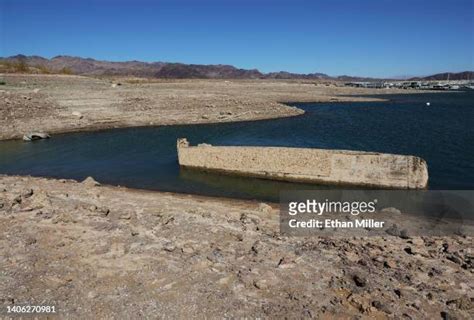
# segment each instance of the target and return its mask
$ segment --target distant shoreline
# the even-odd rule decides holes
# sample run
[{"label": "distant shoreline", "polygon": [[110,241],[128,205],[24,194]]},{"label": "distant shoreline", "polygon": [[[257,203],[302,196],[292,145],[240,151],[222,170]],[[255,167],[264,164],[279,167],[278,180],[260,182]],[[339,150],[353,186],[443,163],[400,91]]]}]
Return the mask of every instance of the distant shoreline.
[{"label": "distant shoreline", "polygon": [[[137,83],[127,78],[108,80],[78,76],[56,75],[3,74],[6,84],[0,87],[0,99],[5,105],[0,123],[0,140],[20,139],[24,134],[36,131],[43,131],[51,134],[96,131],[119,128],[174,125],[206,124],[265,120],[304,115],[304,110],[289,105],[294,103],[385,101],[375,96],[386,94],[402,94],[421,93],[414,90],[350,88],[294,81],[274,80],[189,80],[150,82]],[[287,104],[280,101],[292,101]]]}]

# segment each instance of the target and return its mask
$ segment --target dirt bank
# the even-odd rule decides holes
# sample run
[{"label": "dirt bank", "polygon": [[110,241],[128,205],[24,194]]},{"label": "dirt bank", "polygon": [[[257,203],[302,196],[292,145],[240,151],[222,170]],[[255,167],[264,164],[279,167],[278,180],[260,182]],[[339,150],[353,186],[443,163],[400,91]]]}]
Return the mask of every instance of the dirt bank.
[{"label": "dirt bank", "polygon": [[468,319],[473,317],[473,239],[468,237],[423,238],[394,236],[344,239],[306,238],[287,238],[279,236],[278,210],[266,204],[252,202],[132,190],[118,187],[98,186],[92,181],[80,183],[68,180],[0,176],[0,300],[4,309],[7,304],[54,304],[62,318],[135,318],[139,317],[192,318],[304,318],[362,317],[407,319],[430,318]]},{"label": "dirt bank", "polygon": [[369,101],[378,99],[357,97],[353,95],[407,92],[393,89],[387,90],[347,88],[312,83],[293,81],[255,80],[185,80],[151,81],[131,79],[105,80],[78,76],[56,75],[22,75],[6,74],[0,76],[7,84],[0,86],[0,139],[21,138],[25,133],[33,131],[44,131],[52,133],[136,126],[205,123],[254,120],[300,115],[304,111],[280,103],[287,101],[297,102],[338,101]]}]

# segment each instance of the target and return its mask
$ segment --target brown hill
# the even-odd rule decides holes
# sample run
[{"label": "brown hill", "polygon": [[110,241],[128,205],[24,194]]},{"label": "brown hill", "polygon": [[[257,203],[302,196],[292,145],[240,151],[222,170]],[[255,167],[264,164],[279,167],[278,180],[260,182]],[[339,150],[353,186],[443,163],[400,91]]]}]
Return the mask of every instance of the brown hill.
[{"label": "brown hill", "polygon": [[257,70],[253,70],[239,69],[229,65],[201,65],[174,63],[155,62],[151,63],[137,61],[115,62],[68,56],[57,56],[51,59],[47,59],[39,56],[30,56],[19,55],[0,59],[0,63],[6,68],[10,67],[14,71],[19,68],[22,72],[25,65],[33,72],[56,73],[67,70],[71,73],[83,75],[114,75],[162,78],[200,78],[217,79],[221,78],[248,79],[262,78],[265,76]]},{"label": "brown hill", "polygon": [[[187,78],[216,79],[300,79],[352,81],[377,81],[382,79],[344,75],[336,77],[332,77],[322,73],[297,74],[284,71],[267,73],[263,73],[256,69],[242,69],[229,65],[218,64],[214,65],[206,65],[160,62],[150,62],[132,61],[116,62],[69,56],[57,56],[49,59],[38,56],[15,55],[10,57],[0,58],[0,72],[60,73],[70,73],[82,75],[107,76],[132,76],[154,78],[172,78],[183,79]],[[448,80],[448,74],[450,80],[473,80],[474,72],[467,71],[459,73],[441,73],[425,77],[417,77],[409,80]]]},{"label": "brown hill", "polygon": [[215,79],[257,79],[261,78],[290,79],[302,78],[307,79],[315,79],[330,78],[329,76],[319,73],[309,74],[303,75],[285,72],[264,74],[255,69],[242,69],[229,65],[206,65],[175,63],[155,62],[150,63],[137,61],[115,62],[95,60],[96,59],[67,56],[59,56],[49,59],[37,56],[31,56],[17,55],[0,59],[0,67],[3,66],[4,72],[26,72],[25,68],[28,67],[30,72],[47,73],[58,73],[66,71],[76,74],[85,75],[116,75],[161,78],[192,78]]},{"label": "brown hill", "polygon": [[416,77],[409,79],[412,80],[435,80],[439,81],[448,80],[473,80],[474,78],[474,72],[472,71],[463,71],[465,72],[453,73],[445,72],[423,77]]}]

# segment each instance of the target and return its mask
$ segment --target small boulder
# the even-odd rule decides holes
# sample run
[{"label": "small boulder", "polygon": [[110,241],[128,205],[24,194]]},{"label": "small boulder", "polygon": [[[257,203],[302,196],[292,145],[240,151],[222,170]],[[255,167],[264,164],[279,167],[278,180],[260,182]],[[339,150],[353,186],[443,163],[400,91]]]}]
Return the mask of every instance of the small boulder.
[{"label": "small boulder", "polygon": [[42,132],[33,132],[26,134],[23,136],[23,140],[26,141],[31,141],[50,138],[50,135],[46,133]]},{"label": "small boulder", "polygon": [[359,274],[353,274],[352,278],[357,287],[365,287],[367,284],[367,280]]},{"label": "small boulder", "polygon": [[87,186],[93,187],[98,186],[100,186],[100,183],[98,182],[93,178],[89,176],[90,177],[87,177],[84,181],[83,179],[82,184],[86,185]]},{"label": "small boulder", "polygon": [[258,289],[264,290],[268,289],[269,286],[268,285],[267,281],[264,279],[258,279],[260,280],[255,280],[254,282],[254,286]]},{"label": "small boulder", "polygon": [[386,233],[393,236],[399,237],[400,235],[400,230],[397,224],[392,224],[392,226],[385,230]]},{"label": "small boulder", "polygon": [[381,213],[385,213],[395,215],[400,215],[401,213],[402,212],[398,209],[393,207],[388,207],[386,208],[385,208],[380,211]]},{"label": "small boulder", "polygon": [[273,210],[271,206],[265,203],[260,203],[258,206],[258,211],[266,213],[269,213],[273,211],[271,210]]},{"label": "small boulder", "polygon": [[474,307],[474,303],[470,300],[472,299],[466,295],[456,299],[450,300],[445,303],[448,305],[452,305],[461,310],[469,310],[473,308]]},{"label": "small boulder", "polygon": [[397,264],[395,260],[391,259],[388,259],[384,261],[384,267],[388,268],[393,269],[397,267]]},{"label": "small boulder", "polygon": [[168,242],[163,246],[163,250],[168,251],[166,252],[171,252],[175,251],[176,247],[172,242]]},{"label": "small boulder", "polygon": [[73,113],[72,111],[72,115],[80,119],[84,118],[83,117],[82,113],[78,112],[79,111],[74,111]]}]

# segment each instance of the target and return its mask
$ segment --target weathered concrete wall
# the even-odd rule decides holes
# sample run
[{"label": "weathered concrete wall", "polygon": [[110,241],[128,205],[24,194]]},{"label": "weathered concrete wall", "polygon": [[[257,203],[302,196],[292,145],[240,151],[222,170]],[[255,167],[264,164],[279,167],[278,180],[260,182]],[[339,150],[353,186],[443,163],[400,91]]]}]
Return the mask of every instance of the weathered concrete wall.
[{"label": "weathered concrete wall", "polygon": [[241,147],[200,145],[191,147],[186,139],[178,139],[177,145],[179,162],[181,166],[238,175],[257,177],[276,180],[330,184],[340,184],[408,189],[426,188],[428,181],[428,172],[426,162],[422,159],[414,156],[410,156],[354,151],[313,149],[305,148],[263,147]]}]

